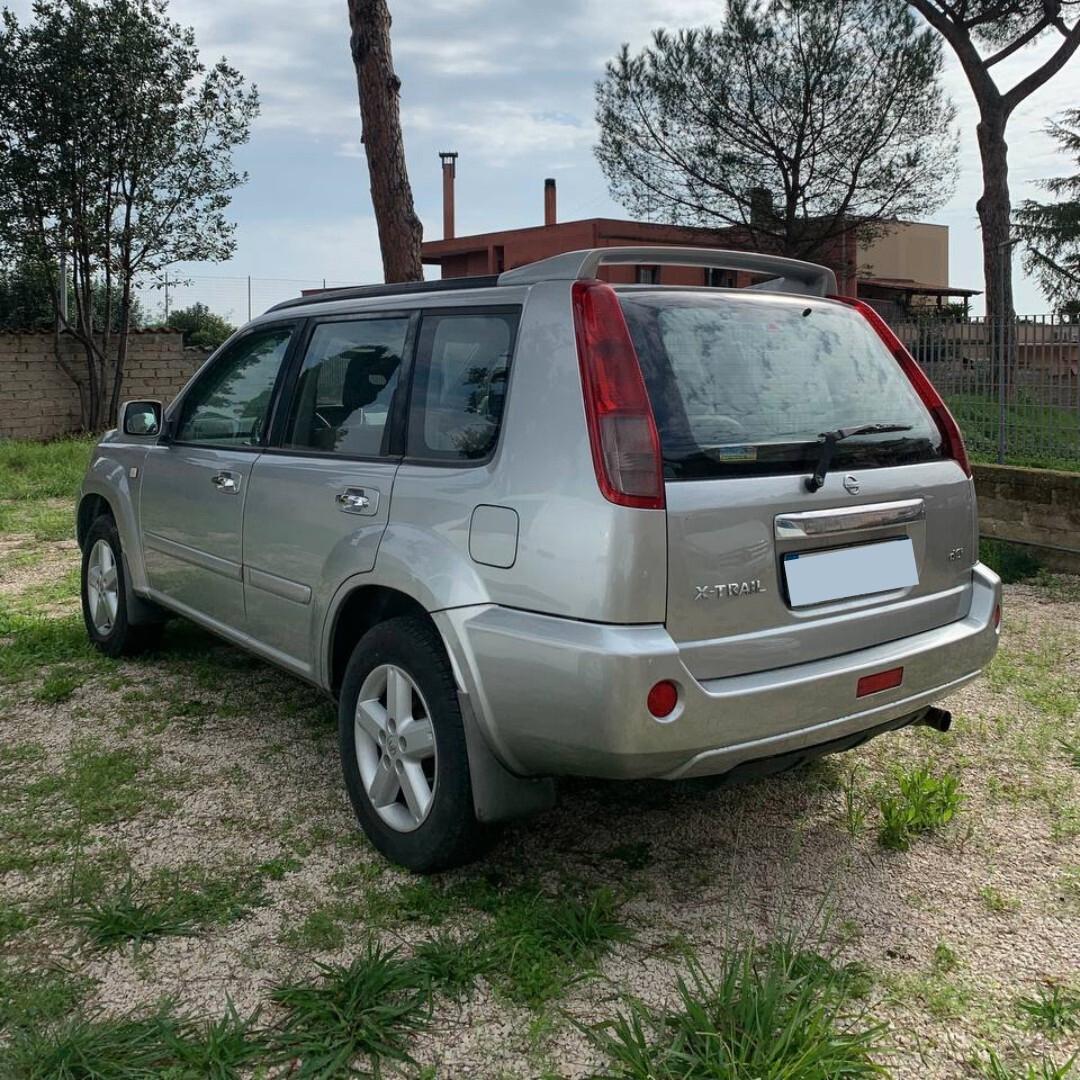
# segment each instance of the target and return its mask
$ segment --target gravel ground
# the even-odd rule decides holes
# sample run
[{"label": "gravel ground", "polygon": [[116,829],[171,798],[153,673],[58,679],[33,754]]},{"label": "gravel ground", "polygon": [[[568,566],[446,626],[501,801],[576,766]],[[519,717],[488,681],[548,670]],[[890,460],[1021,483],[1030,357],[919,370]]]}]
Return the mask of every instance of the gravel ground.
[{"label": "gravel ground", "polygon": [[[1002,653],[989,674],[951,698],[953,733],[905,730],[804,770],[734,790],[699,781],[674,785],[567,782],[556,810],[508,830],[483,865],[448,876],[455,883],[495,873],[501,880],[611,887],[624,902],[620,914],[634,935],[603,958],[597,972],[541,1013],[511,1003],[484,982],[462,1004],[439,1000],[430,1030],[412,1051],[440,1077],[585,1076],[602,1064],[574,1024],[610,1017],[626,993],[656,1004],[672,1001],[683,949],[691,947],[707,969],[728,943],[749,932],[764,943],[792,931],[865,967],[872,981],[866,1006],[891,1026],[891,1069],[900,1078],[974,1076],[971,1060],[991,1047],[1010,1057],[1066,1056],[1078,1046],[1076,1033],[1047,1036],[1024,1024],[1015,1002],[1048,984],[1080,984],[1080,773],[1061,744],[1080,741],[1080,591],[1066,579],[1008,588]],[[32,869],[0,872],[0,903],[38,914],[36,923],[0,949],[0,956],[59,963],[92,979],[88,1004],[113,1014],[170,997],[192,1009],[219,1013],[230,998],[242,1012],[264,1003],[270,986],[312,973],[315,962],[349,962],[373,931],[363,917],[340,916],[341,936],[321,947],[298,943],[296,931],[315,910],[397,890],[413,880],[382,862],[358,834],[339,779],[333,711],[314,691],[186,626],[170,626],[162,653],[138,662],[73,661],[77,684],[58,700],[41,700],[47,669],[0,687],[0,748],[39,747],[24,783],[62,775],[87,738],[102,750],[130,751],[144,763],[134,787],[141,801],[131,814],[88,828],[76,854],[67,847]],[[221,871],[284,859],[288,870],[265,884],[265,902],[235,921],[142,947],[93,952],[64,919],[62,896],[80,866],[113,868],[113,885],[173,868]],[[920,764],[957,776],[965,799],[954,821],[900,853],[881,848],[877,794],[893,784],[896,771]],[[29,598],[77,564],[74,547],[6,537],[0,550],[0,599]],[[416,918],[379,923],[377,934],[407,950],[433,933],[430,922]],[[69,623],[77,601],[50,597],[40,613]],[[440,929],[462,934],[475,928],[475,916],[450,913]],[[17,638],[0,630],[0,650]],[[943,969],[941,947],[955,958]]]}]

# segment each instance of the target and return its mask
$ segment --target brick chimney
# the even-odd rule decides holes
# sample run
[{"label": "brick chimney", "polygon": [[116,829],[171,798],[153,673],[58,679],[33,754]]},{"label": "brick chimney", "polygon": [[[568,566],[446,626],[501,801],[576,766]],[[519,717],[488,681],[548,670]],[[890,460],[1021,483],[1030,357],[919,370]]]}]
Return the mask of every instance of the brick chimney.
[{"label": "brick chimney", "polygon": [[439,156],[442,164],[443,182],[443,239],[452,239],[455,235],[455,194],[456,160],[459,156],[457,152],[440,152]]},{"label": "brick chimney", "polygon": [[557,197],[556,180],[552,178],[545,179],[544,202],[544,222],[545,226],[551,226],[557,224]]}]

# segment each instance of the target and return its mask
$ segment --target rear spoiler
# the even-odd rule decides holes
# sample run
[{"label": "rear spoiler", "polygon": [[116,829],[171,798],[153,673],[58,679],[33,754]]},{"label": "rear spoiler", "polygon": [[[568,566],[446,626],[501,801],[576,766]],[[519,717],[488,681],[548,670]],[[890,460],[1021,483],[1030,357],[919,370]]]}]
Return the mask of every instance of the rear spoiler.
[{"label": "rear spoiler", "polygon": [[674,265],[740,271],[769,276],[769,280],[750,286],[755,289],[815,296],[833,295],[838,291],[835,273],[825,266],[783,257],[751,252],[689,248],[670,246],[638,246],[597,248],[566,253],[503,272],[498,279],[498,285],[528,285],[541,282],[595,279],[601,265]]}]

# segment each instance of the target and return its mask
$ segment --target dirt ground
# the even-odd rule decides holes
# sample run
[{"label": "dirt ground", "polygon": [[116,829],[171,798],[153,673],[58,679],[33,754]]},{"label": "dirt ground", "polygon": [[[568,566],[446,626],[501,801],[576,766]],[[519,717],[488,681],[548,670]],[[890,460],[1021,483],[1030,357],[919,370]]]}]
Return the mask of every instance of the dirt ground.
[{"label": "dirt ground", "polygon": [[[749,932],[764,944],[791,931],[866,973],[865,1008],[890,1025],[888,1067],[901,1078],[976,1076],[990,1049],[1011,1062],[1064,1061],[1080,1044],[1076,1030],[1039,1028],[1017,1004],[1051,987],[1080,987],[1080,588],[1064,577],[1007,589],[1001,652],[989,673],[945,703],[955,715],[952,733],[906,730],[794,773],[735,789],[699,781],[676,784],[565,783],[555,811],[507,829],[485,862],[442,879],[411,908],[401,902],[416,880],[386,865],[359,834],[339,778],[334,711],[315,691],[188,626],[172,623],[159,653],[119,664],[93,658],[80,642],[72,545],[7,536],[0,551],[0,600],[13,615],[0,624],[0,768],[5,806],[0,835],[0,913],[8,912],[0,959],[14,967],[59,966],[83,986],[77,1008],[112,1015],[168,999],[218,1015],[230,1000],[244,1013],[266,1003],[269,988],[357,954],[372,935],[407,952],[436,934],[464,937],[490,916],[438,901],[438,890],[476,882],[533,883],[545,890],[610,888],[627,932],[586,976],[540,1007],[514,1001],[484,979],[459,1001],[439,995],[430,1026],[410,1047],[429,1077],[586,1077],[603,1063],[578,1026],[612,1015],[626,995],[670,1003],[688,949],[708,968],[728,944]],[[72,911],[133,882],[218,880],[257,875],[258,899],[187,934],[107,949],[92,948]],[[954,819],[897,852],[881,846],[879,798],[895,788],[897,774],[921,764],[958,780],[963,799]]]}]

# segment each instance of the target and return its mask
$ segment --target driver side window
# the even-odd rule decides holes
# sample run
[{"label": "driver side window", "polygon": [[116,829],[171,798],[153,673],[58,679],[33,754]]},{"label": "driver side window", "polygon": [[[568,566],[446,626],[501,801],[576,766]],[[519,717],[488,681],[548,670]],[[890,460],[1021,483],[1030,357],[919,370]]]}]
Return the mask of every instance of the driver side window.
[{"label": "driver side window", "polygon": [[213,366],[192,388],[184,400],[175,437],[177,441],[233,447],[257,447],[267,426],[273,390],[293,332],[292,326],[278,326],[249,333],[237,341],[216,360]]}]

